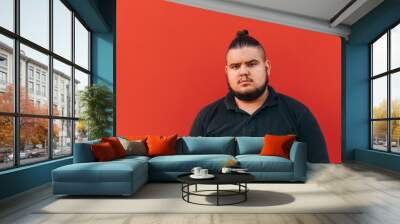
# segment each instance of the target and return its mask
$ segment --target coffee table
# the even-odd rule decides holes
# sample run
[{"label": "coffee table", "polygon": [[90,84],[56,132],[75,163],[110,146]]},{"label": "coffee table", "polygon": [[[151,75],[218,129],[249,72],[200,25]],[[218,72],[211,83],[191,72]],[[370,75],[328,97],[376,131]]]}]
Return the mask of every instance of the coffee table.
[{"label": "coffee table", "polygon": [[[228,174],[216,173],[213,174],[215,177],[211,179],[194,179],[190,177],[191,173],[179,175],[176,179],[182,183],[181,192],[182,190],[182,199],[187,202],[190,203],[202,205],[217,205],[217,206],[238,204],[247,200],[247,193],[249,190],[246,184],[255,180],[254,176],[248,173],[231,173],[226,173]],[[190,200],[190,196],[194,196],[193,195],[197,196],[212,197],[216,197],[216,204],[207,204],[197,203]],[[239,200],[229,203],[221,203],[221,197],[230,197],[233,196],[240,196]],[[196,185],[215,185],[217,189],[213,190],[198,190]],[[230,190],[220,189],[220,185],[234,185],[238,186],[237,190]],[[190,191],[190,186],[195,185],[195,191]],[[206,194],[204,193],[215,192],[215,194]]]}]

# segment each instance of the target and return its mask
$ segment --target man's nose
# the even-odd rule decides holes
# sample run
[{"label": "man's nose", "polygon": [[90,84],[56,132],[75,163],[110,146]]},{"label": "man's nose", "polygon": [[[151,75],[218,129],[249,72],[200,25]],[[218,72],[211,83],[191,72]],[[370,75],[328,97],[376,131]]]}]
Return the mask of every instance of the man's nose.
[{"label": "man's nose", "polygon": [[249,73],[249,71],[247,67],[248,66],[242,65],[239,70],[239,74],[242,76],[243,75],[248,75]]}]

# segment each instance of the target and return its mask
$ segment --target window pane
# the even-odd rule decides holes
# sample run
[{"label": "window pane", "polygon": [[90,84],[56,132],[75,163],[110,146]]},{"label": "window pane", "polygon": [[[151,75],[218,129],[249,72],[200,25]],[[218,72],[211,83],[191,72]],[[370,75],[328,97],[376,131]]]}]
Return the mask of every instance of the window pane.
[{"label": "window pane", "polygon": [[396,73],[391,75],[391,116],[394,117],[400,117],[400,72],[398,72]]},{"label": "window pane", "polygon": [[65,64],[55,59],[53,61],[53,115],[61,116],[66,117],[72,117],[72,83],[71,66]]},{"label": "window pane", "polygon": [[391,121],[391,142],[392,140],[391,151],[393,152],[400,153],[400,121],[398,120],[393,120],[395,121]]},{"label": "window pane", "polygon": [[48,159],[49,158],[48,147],[48,119],[39,118],[22,117],[20,120],[20,164],[26,164]]},{"label": "window pane", "polygon": [[13,148],[13,118],[9,116],[0,116],[0,166],[0,170],[3,169],[7,168],[12,167],[14,163]]},{"label": "window pane", "polygon": [[373,135],[372,133],[373,145],[373,149],[381,150],[383,151],[387,151],[387,121],[373,121],[372,124],[372,129]]},{"label": "window pane", "polygon": [[48,91],[48,65],[49,57],[46,55],[26,46],[21,43],[20,64],[20,108],[22,113],[29,114],[36,114],[47,115],[48,113],[49,96]]},{"label": "window pane", "polygon": [[89,40],[89,33],[86,29],[80,22],[76,17],[75,20],[75,63],[86,69],[89,69]]},{"label": "window pane", "polygon": [[387,71],[387,34],[385,34],[374,43],[373,43],[372,47],[373,49],[372,54],[372,59],[373,75],[376,75]]},{"label": "window pane", "polygon": [[43,47],[48,48],[49,42],[49,0],[34,0],[36,1],[28,0],[20,0],[20,32],[22,36]]},{"label": "window pane", "polygon": [[13,40],[2,35],[0,35],[0,111],[5,112],[14,112],[14,89],[13,56]]},{"label": "window pane", "polygon": [[81,70],[75,69],[75,117],[80,117],[81,112],[80,101],[80,95],[83,90],[89,85],[89,75],[80,71]]},{"label": "window pane", "polygon": [[53,51],[58,54],[70,60],[71,60],[71,56],[72,46],[71,42],[72,34],[72,23],[71,25],[72,12],[59,0],[53,0],[53,18],[54,16],[53,25]]},{"label": "window pane", "polygon": [[88,131],[87,127],[86,122],[82,120],[77,120],[79,121],[75,121],[75,143],[79,142],[83,142],[88,140]]},{"label": "window pane", "polygon": [[372,82],[373,86],[372,92],[373,100],[373,118],[387,118],[387,77],[385,76],[373,80]]},{"label": "window pane", "polygon": [[53,120],[53,157],[58,157],[72,154],[72,121],[70,120]]},{"label": "window pane", "polygon": [[14,31],[14,27],[13,29],[14,23],[13,24],[14,11],[13,0],[1,0],[0,3],[0,26],[7,29],[11,31]]},{"label": "window pane", "polygon": [[394,69],[400,67],[400,24],[391,30],[391,69]]}]

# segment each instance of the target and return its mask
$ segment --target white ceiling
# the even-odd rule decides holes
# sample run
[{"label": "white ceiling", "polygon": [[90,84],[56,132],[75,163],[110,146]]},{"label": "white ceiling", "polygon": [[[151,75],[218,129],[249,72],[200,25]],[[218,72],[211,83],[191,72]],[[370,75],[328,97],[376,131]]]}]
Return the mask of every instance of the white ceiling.
[{"label": "white ceiling", "polygon": [[384,0],[167,0],[167,1],[201,8],[224,13],[276,23],[331,34],[348,38],[351,31],[351,25],[353,24],[381,3]]},{"label": "white ceiling", "polygon": [[250,0],[225,0],[228,2],[232,2],[244,4],[253,6],[265,9],[271,9],[279,11],[307,17],[326,20],[330,20],[333,16],[349,3],[352,0]]}]

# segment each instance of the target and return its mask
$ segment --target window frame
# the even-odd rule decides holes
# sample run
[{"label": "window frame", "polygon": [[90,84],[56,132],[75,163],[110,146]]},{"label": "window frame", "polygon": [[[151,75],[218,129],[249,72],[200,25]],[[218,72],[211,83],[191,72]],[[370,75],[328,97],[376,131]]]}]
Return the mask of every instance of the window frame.
[{"label": "window frame", "polygon": [[[91,54],[92,42],[91,44],[92,31],[80,16],[72,8],[65,0],[58,0],[67,8],[71,11],[71,16],[70,20],[71,24],[71,59],[67,59],[53,51],[53,20],[53,0],[48,0],[49,6],[49,50],[20,35],[20,0],[13,0],[14,19],[13,17],[14,32],[0,26],[0,35],[13,39],[13,53],[12,74],[14,79],[13,108],[13,112],[6,112],[0,111],[0,116],[8,117],[12,117],[13,121],[13,153],[14,157],[13,166],[0,168],[0,172],[17,168],[45,162],[52,160],[56,160],[72,156],[74,152],[75,134],[75,126],[80,117],[75,117],[75,109],[73,106],[70,116],[59,116],[53,115],[53,77],[54,73],[53,68],[53,58],[67,65],[71,66],[71,80],[72,85],[71,90],[72,95],[71,104],[74,105],[75,101],[75,68],[89,76],[89,81],[88,86],[92,86],[92,67]],[[48,83],[45,88],[45,93],[48,98],[48,111],[46,115],[21,113],[20,108],[20,43],[48,56],[49,60],[48,65]],[[47,119],[48,125],[47,147],[48,153],[47,158],[36,162],[21,164],[20,157],[20,119],[25,117],[30,118],[43,118]],[[71,153],[67,155],[57,156],[52,155],[54,151],[53,140],[53,121],[62,120],[71,121]],[[75,63],[75,18],[81,23],[88,32],[88,70]],[[28,81],[33,81],[35,87],[36,82],[36,68],[33,71],[33,79],[30,79],[30,73],[25,74]],[[41,74],[40,71],[38,83],[42,83]],[[27,72],[30,67],[27,63]]]},{"label": "window frame", "polygon": [[[396,73],[400,72],[400,67],[391,69],[391,30],[397,26],[400,26],[400,21],[397,21],[380,34],[374,39],[368,43],[369,53],[369,79],[368,77],[369,85],[369,147],[370,150],[388,153],[394,154],[398,155],[400,152],[392,152],[392,140],[391,131],[392,121],[400,121],[400,117],[392,117],[392,105],[391,92],[392,88],[391,83],[392,75],[396,75]],[[373,118],[373,82],[374,80],[382,77],[386,77],[387,95],[387,104],[386,106],[387,114],[386,118]],[[373,75],[373,44],[378,40],[385,35],[387,33],[387,64],[387,68],[385,72]],[[372,125],[374,121],[386,121],[386,136],[387,134],[386,143],[386,151],[374,148],[373,137],[373,125]]]}]

